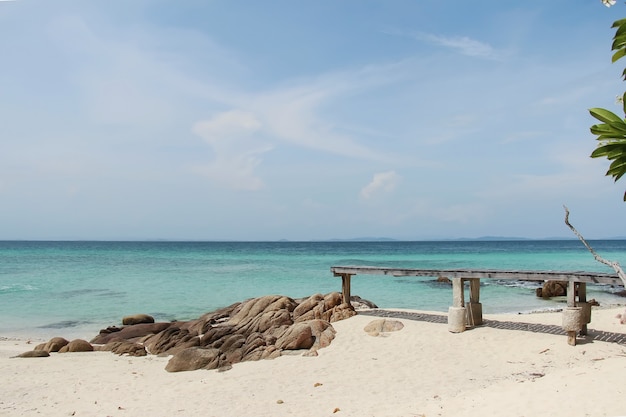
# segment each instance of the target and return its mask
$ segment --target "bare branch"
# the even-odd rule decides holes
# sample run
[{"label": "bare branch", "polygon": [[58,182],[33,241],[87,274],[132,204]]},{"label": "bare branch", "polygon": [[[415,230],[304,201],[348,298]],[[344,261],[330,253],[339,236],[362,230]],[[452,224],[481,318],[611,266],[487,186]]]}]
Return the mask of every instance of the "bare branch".
[{"label": "bare branch", "polygon": [[595,252],[595,251],[588,243],[584,238],[569,221],[569,209],[564,204],[565,216],[565,223],[581,241],[584,245],[590,252],[598,262],[602,263],[612,268],[617,274],[622,281],[623,284],[626,288],[626,273],[622,269],[619,263],[614,261],[610,261],[603,258]]}]

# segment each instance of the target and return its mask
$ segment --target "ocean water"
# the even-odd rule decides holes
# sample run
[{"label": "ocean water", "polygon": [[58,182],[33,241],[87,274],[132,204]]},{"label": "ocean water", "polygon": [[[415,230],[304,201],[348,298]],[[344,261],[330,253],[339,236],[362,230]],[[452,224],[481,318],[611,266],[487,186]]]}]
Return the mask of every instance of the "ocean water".
[{"label": "ocean water", "polygon": [[[597,262],[578,240],[521,241],[349,242],[66,242],[0,241],[0,336],[44,338],[55,336],[91,338],[103,327],[121,324],[122,316],[145,312],[160,320],[186,320],[245,299],[271,294],[280,294],[295,298],[341,290],[341,279],[331,275],[330,266],[351,265],[446,269],[456,268],[614,272],[611,268]],[[352,278],[352,293],[374,302],[379,306],[447,312],[452,297],[450,287],[434,282],[434,278],[398,277],[363,275]],[[542,300],[535,296],[536,284],[519,282],[483,280],[482,299],[484,313],[521,312],[562,307],[564,299]],[[602,257],[622,263],[626,262],[626,240],[598,240],[589,242]],[[588,287],[588,298],[595,298],[603,304],[625,304],[626,300],[613,294],[618,288],[597,285]]]}]

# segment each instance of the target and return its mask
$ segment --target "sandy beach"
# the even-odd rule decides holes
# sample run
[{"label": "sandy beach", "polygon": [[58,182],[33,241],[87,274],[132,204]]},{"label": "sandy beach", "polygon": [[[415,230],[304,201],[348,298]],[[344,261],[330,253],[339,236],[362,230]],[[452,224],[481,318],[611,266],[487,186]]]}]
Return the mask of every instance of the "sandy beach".
[{"label": "sandy beach", "polygon": [[[0,416],[11,416],[351,416],[626,416],[624,373],[626,361],[626,345],[579,338],[577,347],[569,346],[564,335],[478,327],[459,334],[449,333],[447,325],[402,319],[403,329],[373,337],[362,329],[376,317],[360,315],[333,324],[338,333],[330,346],[319,350],[317,357],[304,357],[301,351],[272,360],[240,363],[224,372],[202,370],[174,373],[164,371],[169,357],[130,357],[101,352],[53,354],[46,358],[11,358],[32,348],[38,341],[1,339],[0,344]],[[626,327],[614,317],[625,309],[621,308],[594,309],[589,330],[626,333]],[[485,315],[485,319],[561,325],[561,313],[552,312],[520,315]]]}]

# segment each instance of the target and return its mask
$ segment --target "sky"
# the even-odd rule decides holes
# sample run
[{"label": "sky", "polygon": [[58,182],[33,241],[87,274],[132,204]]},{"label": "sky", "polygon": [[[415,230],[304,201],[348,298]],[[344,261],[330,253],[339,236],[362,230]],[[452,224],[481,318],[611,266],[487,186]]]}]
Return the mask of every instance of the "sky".
[{"label": "sky", "polygon": [[0,239],[53,240],[313,240],[385,237],[404,240],[475,238],[486,236],[541,238],[575,237],[565,224],[563,204],[570,208],[570,220],[587,239],[626,236],[626,204],[622,200],[626,183],[605,176],[609,161],[589,157],[596,145],[588,108],[603,107],[620,114],[615,98],[626,90],[622,77],[624,62],[611,63],[612,22],[626,16],[626,4],[604,7],[600,0],[512,0],[508,1],[370,0],[131,0],[0,0]]}]

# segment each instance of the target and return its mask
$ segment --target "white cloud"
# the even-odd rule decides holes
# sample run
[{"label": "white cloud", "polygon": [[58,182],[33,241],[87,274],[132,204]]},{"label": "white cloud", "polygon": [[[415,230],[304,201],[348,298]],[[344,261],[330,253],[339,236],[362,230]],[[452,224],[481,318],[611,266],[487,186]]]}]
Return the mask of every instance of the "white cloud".
[{"label": "white cloud", "polygon": [[488,44],[465,36],[459,36],[447,37],[433,34],[421,33],[415,34],[415,38],[432,44],[441,46],[455,50],[464,55],[489,59],[500,60],[504,55],[502,52],[498,51]]},{"label": "white cloud", "polygon": [[260,129],[262,125],[253,113],[240,110],[232,110],[216,114],[212,119],[198,122],[193,127],[193,132],[204,138],[207,142],[212,144],[221,138],[228,137],[236,138],[239,135],[252,133]]},{"label": "white cloud", "polygon": [[212,148],[214,155],[213,160],[204,166],[196,167],[195,171],[211,179],[212,181],[231,188],[247,190],[258,190],[264,186],[263,181],[255,175],[255,169],[262,162],[261,155],[272,149],[270,145],[263,143],[255,134],[262,126],[254,114],[240,110],[233,110],[219,113],[209,120],[197,122],[193,127],[193,132],[204,139]]},{"label": "white cloud", "polygon": [[372,181],[361,190],[360,195],[363,199],[370,199],[380,194],[392,192],[396,187],[401,177],[394,171],[383,172],[374,174]]}]

